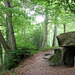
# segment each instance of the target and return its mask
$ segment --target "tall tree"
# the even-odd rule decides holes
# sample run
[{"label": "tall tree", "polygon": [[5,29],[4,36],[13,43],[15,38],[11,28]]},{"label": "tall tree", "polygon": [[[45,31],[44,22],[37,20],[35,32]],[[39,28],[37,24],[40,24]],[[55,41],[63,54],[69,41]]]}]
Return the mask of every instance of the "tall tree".
[{"label": "tall tree", "polygon": [[64,33],[66,33],[66,23],[63,24],[64,28]]},{"label": "tall tree", "polygon": [[57,30],[57,26],[54,26],[54,31],[53,42],[52,47],[56,46],[56,40]]},{"label": "tall tree", "polygon": [[10,2],[12,1],[8,0],[4,2],[6,7],[10,9],[6,14],[6,20],[7,28],[7,32],[8,36],[7,34],[8,45],[12,48],[10,49],[15,50],[16,46],[15,35],[14,34],[14,30],[12,24],[12,10],[11,3]]},{"label": "tall tree", "polygon": [[47,36],[48,24],[48,6],[49,5],[45,6],[45,25],[44,32],[44,36],[42,46],[42,48],[45,48],[47,44]]},{"label": "tall tree", "polygon": [[0,53],[1,61],[1,65],[3,65],[3,54],[1,44],[0,42]]},{"label": "tall tree", "polygon": [[9,54],[8,51],[10,49],[5,40],[0,30],[0,41],[4,48],[6,53]]}]

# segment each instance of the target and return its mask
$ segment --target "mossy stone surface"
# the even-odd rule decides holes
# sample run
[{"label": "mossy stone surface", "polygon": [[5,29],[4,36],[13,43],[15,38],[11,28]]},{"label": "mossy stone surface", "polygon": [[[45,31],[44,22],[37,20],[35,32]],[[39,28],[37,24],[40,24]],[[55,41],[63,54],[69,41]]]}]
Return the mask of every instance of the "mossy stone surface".
[{"label": "mossy stone surface", "polygon": [[62,54],[62,50],[60,49],[55,49],[54,51],[54,55],[49,58],[49,61],[53,63],[55,64],[53,65],[60,65],[61,62],[63,57]]}]

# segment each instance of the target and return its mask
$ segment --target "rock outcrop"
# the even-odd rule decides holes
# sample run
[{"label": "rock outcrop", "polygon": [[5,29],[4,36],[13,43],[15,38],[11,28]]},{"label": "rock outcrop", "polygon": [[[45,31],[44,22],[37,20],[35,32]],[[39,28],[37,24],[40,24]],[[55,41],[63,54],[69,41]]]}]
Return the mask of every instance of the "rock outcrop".
[{"label": "rock outcrop", "polygon": [[[53,54],[57,56],[56,59],[58,59],[60,62],[58,64],[70,66],[74,66],[75,59],[74,61],[75,53],[75,32],[67,32],[69,33],[64,33],[57,36],[58,42],[58,43],[60,47],[59,49],[55,50],[55,54]],[[59,58],[60,56],[61,58],[61,60],[59,60]],[[60,53],[60,51],[61,51],[61,52]],[[57,54],[57,52],[58,52],[58,53]],[[60,54],[61,53],[63,54]],[[63,57],[61,57],[61,56],[62,56]],[[51,58],[50,57],[50,59],[51,59]],[[53,60],[53,59],[52,58],[52,60]],[[55,62],[54,61],[54,63],[55,63]]]}]

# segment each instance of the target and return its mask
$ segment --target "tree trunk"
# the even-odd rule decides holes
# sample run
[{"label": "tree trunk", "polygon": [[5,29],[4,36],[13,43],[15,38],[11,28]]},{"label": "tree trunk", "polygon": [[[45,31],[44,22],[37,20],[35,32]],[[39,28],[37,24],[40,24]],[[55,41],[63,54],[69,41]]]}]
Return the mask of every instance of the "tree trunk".
[{"label": "tree trunk", "polygon": [[3,54],[1,44],[0,45],[0,50],[1,60],[1,64],[3,67]]},{"label": "tree trunk", "polygon": [[26,29],[24,25],[24,37],[26,33]]},{"label": "tree trunk", "polygon": [[9,31],[7,26],[6,29],[6,41],[9,47],[11,44],[9,40]]},{"label": "tree trunk", "polygon": [[45,48],[47,44],[47,34],[48,22],[48,8],[46,6],[45,11],[45,23],[44,36],[42,46],[42,48]]},{"label": "tree trunk", "polygon": [[54,26],[54,31],[53,42],[52,47],[56,46],[56,40],[57,30],[57,26]]},{"label": "tree trunk", "polygon": [[[6,20],[8,32],[7,31],[8,37],[9,41],[8,39],[8,45],[12,48],[10,49],[15,50],[16,46],[16,44],[14,32],[12,24],[12,11],[8,11],[10,12],[6,13]],[[5,1],[5,6],[12,9],[9,1]]]},{"label": "tree trunk", "polygon": [[0,41],[3,46],[3,48],[4,48],[6,53],[9,54],[8,51],[10,49],[5,40],[0,30]]},{"label": "tree trunk", "polygon": [[66,33],[66,23],[62,25],[64,25],[64,33]]}]

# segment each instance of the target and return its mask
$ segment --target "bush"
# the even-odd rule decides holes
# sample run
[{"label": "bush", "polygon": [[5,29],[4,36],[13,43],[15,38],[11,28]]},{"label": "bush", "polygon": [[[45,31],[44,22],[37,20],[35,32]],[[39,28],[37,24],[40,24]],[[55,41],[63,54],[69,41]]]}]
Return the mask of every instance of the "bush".
[{"label": "bush", "polygon": [[43,31],[39,29],[38,29],[34,30],[34,32],[30,35],[32,36],[30,42],[31,40],[32,44],[36,46],[37,47],[36,51],[37,50],[41,49],[43,40]]},{"label": "bush", "polygon": [[31,54],[32,49],[31,51],[30,48],[26,47],[21,47],[17,48],[17,50],[11,51],[10,52],[10,56],[8,56],[5,62],[5,66],[4,67],[5,69],[9,69],[9,70],[16,67],[20,62],[23,58],[26,58],[30,56]]}]

